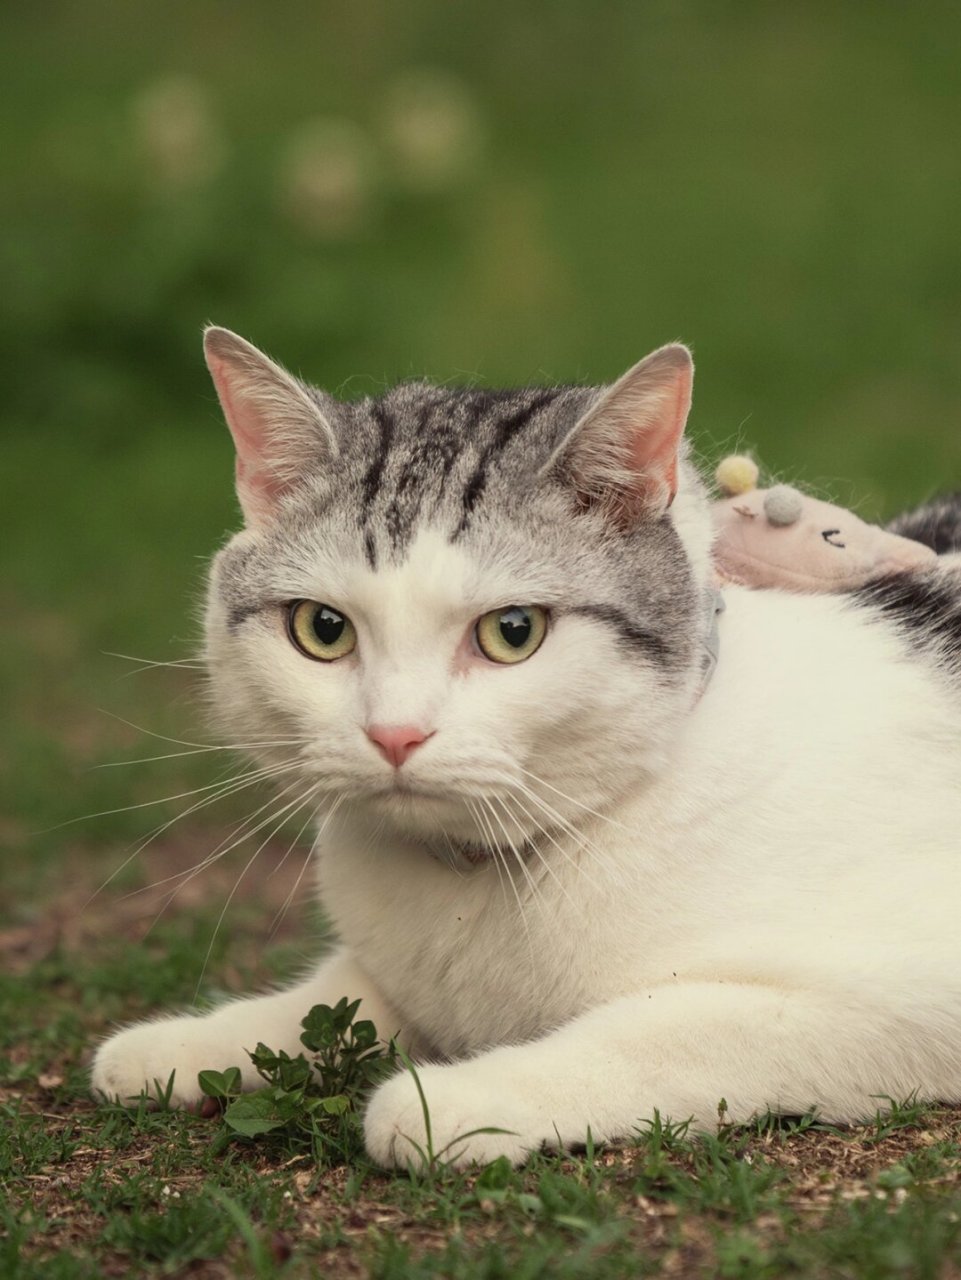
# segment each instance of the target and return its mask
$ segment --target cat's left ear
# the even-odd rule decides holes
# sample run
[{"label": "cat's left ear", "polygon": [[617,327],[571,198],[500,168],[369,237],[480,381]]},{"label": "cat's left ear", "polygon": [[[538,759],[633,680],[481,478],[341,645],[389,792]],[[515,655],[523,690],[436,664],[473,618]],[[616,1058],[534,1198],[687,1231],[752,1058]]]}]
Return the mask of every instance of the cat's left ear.
[{"label": "cat's left ear", "polygon": [[204,332],[204,354],[236,449],[236,489],[247,525],[256,527],[270,521],[283,495],[298,485],[308,474],[334,459],[337,453],[336,437],[317,400],[308,388],[249,342],[230,331],[211,325]]},{"label": "cat's left ear", "polygon": [[602,508],[617,524],[627,528],[639,518],[660,516],[671,505],[677,490],[681,441],[692,401],[693,361],[689,349],[681,344],[670,344],[652,352],[607,389],[574,427],[551,461],[560,465],[583,506]]}]

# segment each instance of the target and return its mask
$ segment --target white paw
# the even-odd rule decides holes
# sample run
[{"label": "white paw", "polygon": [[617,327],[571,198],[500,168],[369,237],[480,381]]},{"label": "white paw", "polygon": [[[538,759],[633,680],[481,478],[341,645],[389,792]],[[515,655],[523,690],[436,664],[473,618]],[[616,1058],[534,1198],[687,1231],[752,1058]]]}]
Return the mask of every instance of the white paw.
[{"label": "white paw", "polygon": [[[518,1097],[506,1094],[504,1088],[471,1063],[442,1066],[423,1066],[417,1072],[425,1095],[430,1125],[429,1141],[424,1111],[413,1077],[405,1070],[384,1083],[373,1095],[365,1116],[365,1144],[371,1158],[384,1167],[420,1167],[430,1156],[455,1168],[464,1168],[475,1162],[484,1165],[504,1155],[514,1164],[522,1164],[533,1150],[555,1139],[552,1128],[538,1108]],[[487,1129],[501,1132],[478,1132]]]},{"label": "white paw", "polygon": [[176,1107],[193,1108],[204,1098],[198,1082],[199,1071],[245,1065],[240,1061],[224,1061],[224,1044],[218,1041],[203,1017],[183,1016],[134,1025],[111,1036],[97,1050],[91,1070],[92,1091],[101,1097],[126,1102],[134,1101],[145,1091],[151,1098],[166,1095],[169,1079],[174,1074],[170,1104]]}]

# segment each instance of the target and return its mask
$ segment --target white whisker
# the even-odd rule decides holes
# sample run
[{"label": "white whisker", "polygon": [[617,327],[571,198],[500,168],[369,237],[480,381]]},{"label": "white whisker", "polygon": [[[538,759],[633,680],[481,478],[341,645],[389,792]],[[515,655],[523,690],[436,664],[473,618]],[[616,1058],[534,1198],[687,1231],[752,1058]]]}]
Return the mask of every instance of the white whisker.
[{"label": "white whisker", "polygon": [[[68,820],[39,834],[45,834],[76,823],[152,807],[197,795],[217,789],[225,785],[222,780],[185,791],[147,801],[80,816]],[[261,767],[231,780],[235,782],[242,779],[247,783],[268,775],[279,766],[271,765]]]},{"label": "white whisker", "polygon": [[563,832],[607,875],[611,874],[610,863],[599,849],[577,828],[532,789],[518,779],[504,778],[512,788],[518,791],[538,807],[550,823],[556,826]]},{"label": "white whisker", "polygon": [[191,658],[168,660],[151,660],[120,653],[108,651],[102,651],[103,655],[139,664],[135,669],[125,672],[121,678],[125,679],[148,670],[163,668],[196,671],[205,671],[206,665],[201,659]]},{"label": "white whisker", "polygon": [[[465,797],[465,804],[478,831],[481,842],[490,846],[490,834],[485,832],[476,809],[471,799]],[[492,847],[491,852],[505,905],[509,906],[500,862],[496,849]]]},{"label": "white whisker", "polygon": [[113,871],[94,892],[83,906],[88,906],[124,869],[158,837],[180,820],[241,791],[299,766],[299,762],[291,762],[256,771],[253,775],[243,775],[218,784],[221,789],[216,791],[178,813],[152,830]]},{"label": "white whisker", "polygon": [[[103,708],[97,708],[100,713],[128,727],[153,738],[185,747],[219,749],[224,744],[210,744],[178,739],[146,728]],[[298,741],[301,741],[305,744],[313,740],[308,734]],[[245,749],[245,744],[232,744],[233,748],[239,750]]]},{"label": "white whisker", "polygon": [[[543,911],[543,905],[539,895],[537,883],[530,871],[522,854],[494,806],[495,800],[501,804],[499,797],[488,796],[487,801],[487,806],[492,816],[504,834],[507,846],[523,876],[527,884],[531,900],[539,910]],[[504,807],[509,819],[511,814]]]},{"label": "white whisker", "polygon": [[487,839],[493,855],[497,861],[502,861],[503,871],[507,881],[510,886],[517,904],[519,916],[524,929],[532,968],[535,963],[535,953],[529,925],[522,900],[511,869],[507,864],[504,854],[497,841],[487,813],[493,814],[488,798],[484,796],[477,796],[481,806],[479,812],[483,818],[483,823],[487,833]]},{"label": "white whisker", "polygon": [[[552,835],[525,806],[518,796],[514,795],[509,798],[518,806],[534,826],[537,832],[550,841],[558,850],[563,858],[579,872],[584,872]],[[556,883],[561,892],[571,905],[575,905],[566,887],[557,875],[549,861],[538,847],[535,839],[529,845],[546,871]],[[508,809],[507,797],[501,797],[501,803]],[[515,814],[514,821],[518,821]]]},{"label": "white whisker", "polygon": [[563,799],[590,815],[625,832],[630,832],[629,828],[615,819],[596,810],[564,792],[540,777],[532,771],[516,763],[516,768],[528,777],[534,780],[537,784],[546,788]]},{"label": "white whisker", "polygon": [[[280,820],[270,831],[248,860],[227,897],[217,921],[204,958],[194,995],[194,1001],[198,997],[205,973],[221,926],[228,910],[241,884],[257,857],[289,818],[305,806],[320,784],[314,784],[298,797],[286,805],[278,812],[275,812],[248,835],[252,835],[279,815]],[[229,852],[229,848],[221,853],[220,857]]]},{"label": "white whisker", "polygon": [[266,748],[306,745],[306,739],[280,739],[252,743],[199,746],[183,751],[162,754],[151,757],[140,757],[127,760],[106,762],[93,766],[94,769],[102,769],[127,766],[132,764],[151,763],[172,759],[176,759],[214,752],[232,752],[253,751]]},{"label": "white whisker", "polygon": [[[343,797],[338,796],[334,800],[324,817],[308,849],[302,865],[294,884],[275,917],[268,936],[273,937],[283,920],[298,891],[304,875],[311,861],[318,844],[343,801]],[[291,849],[306,827],[316,816],[319,806],[318,804],[292,844]],[[288,854],[284,854],[285,861]]]},{"label": "white whisker", "polygon": [[[127,893],[123,898],[132,898],[175,880],[182,881],[170,896],[168,903],[184,885],[197,874],[215,862],[261,828],[250,829],[250,825],[256,818],[299,785],[301,779],[296,779],[277,794],[272,794],[269,799],[252,813],[235,825],[213,850],[204,856],[201,861],[185,871],[180,871]],[[272,821],[272,815],[264,821]]]}]

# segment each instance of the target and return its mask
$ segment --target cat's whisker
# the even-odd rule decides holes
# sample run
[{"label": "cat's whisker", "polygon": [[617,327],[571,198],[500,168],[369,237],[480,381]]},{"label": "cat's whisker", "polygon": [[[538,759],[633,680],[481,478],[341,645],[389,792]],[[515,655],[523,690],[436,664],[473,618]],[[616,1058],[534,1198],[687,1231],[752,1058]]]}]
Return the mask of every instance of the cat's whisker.
[{"label": "cat's whisker", "polygon": [[[516,882],[512,868],[508,865],[506,851],[495,840],[492,846],[495,859],[501,861],[506,879],[510,885],[517,903],[520,917],[523,926],[532,972],[536,964],[536,956],[529,922],[524,907],[524,903]],[[492,806],[489,797],[482,797],[482,805],[496,820],[497,816]],[[516,851],[512,849],[516,861],[520,861]]]},{"label": "cat's whisker", "polygon": [[314,784],[297,798],[273,813],[270,818],[249,834],[254,834],[279,815],[280,819],[258,846],[245,865],[225,901],[213,931],[201,968],[193,999],[197,1000],[219,931],[231,904],[242,882],[259,855],[288,819],[303,808],[317,791],[319,784]]},{"label": "cat's whisker", "polygon": [[512,815],[500,797],[489,796],[488,801],[492,815],[503,832],[509,849],[515,860],[527,884],[531,901],[543,912],[543,906],[537,882],[531,872],[523,855],[494,806],[495,803],[500,804],[510,821],[514,820]]},{"label": "cat's whisker", "polygon": [[152,660],[110,651],[101,651],[106,656],[140,664],[132,670],[125,672],[121,678],[125,679],[143,672],[160,668],[195,671],[203,671],[207,668],[203,659],[191,658],[168,660]]},{"label": "cat's whisker", "polygon": [[[540,835],[542,835],[554,845],[564,859],[580,874],[584,874],[584,870],[559,843],[550,832],[523,803],[516,794],[509,798],[518,806]],[[574,902],[567,889],[554,870],[548,858],[545,857],[535,840],[531,842],[531,848],[546,871],[555,882],[565,898],[574,906]],[[501,802],[508,808],[507,797],[502,797]],[[588,875],[584,877],[596,888]]]},{"label": "cat's whisker", "polygon": [[197,657],[167,660],[155,660],[114,651],[101,651],[102,655],[141,664],[145,667],[160,666],[175,666],[188,665],[199,666],[203,665],[203,660]]},{"label": "cat's whisker", "polygon": [[[567,826],[560,815],[553,812],[549,806],[544,806],[535,794],[529,794],[527,798],[538,807],[545,816],[549,824],[554,826],[560,834],[567,836],[574,846],[573,850],[567,848],[546,828],[544,833],[567,863],[595,889],[602,892],[605,883],[609,881],[621,885],[626,884],[621,870],[603,858],[602,854],[575,829]],[[576,856],[581,852],[601,875],[600,881],[592,875],[584,861]],[[536,821],[535,815],[530,814],[531,820]]]},{"label": "cat's whisker", "polygon": [[[268,872],[268,880],[282,871],[293,850],[301,840],[303,834],[315,819],[319,808],[319,803],[309,815],[288,846],[280,861]],[[310,843],[312,849],[313,841]]]},{"label": "cat's whisker", "polygon": [[[343,797],[336,797],[324,817],[308,849],[295,882],[278,912],[271,927],[269,935],[272,939],[295,898],[307,869],[312,859],[317,846],[343,802]],[[283,862],[308,824],[316,818],[320,805],[317,805],[308,819],[284,856]]]},{"label": "cat's whisker", "polygon": [[187,740],[183,740],[146,728],[104,708],[99,708],[100,713],[138,732],[150,737],[185,747],[204,747],[210,745]]},{"label": "cat's whisker", "polygon": [[221,784],[221,789],[182,810],[165,822],[154,828],[128,855],[110,874],[92,894],[84,905],[84,909],[140,854],[156,839],[179,821],[201,810],[241,791],[265,781],[290,769],[299,767],[298,762],[290,762],[261,771],[255,771],[254,776],[242,775]]},{"label": "cat's whisker", "polygon": [[[465,804],[478,831],[479,836],[482,843],[489,843],[489,837],[481,823],[476,807],[470,799],[465,798]],[[500,860],[497,855],[496,849],[492,848],[492,857],[495,869],[499,882],[502,896],[506,907],[510,907],[506,892]]]},{"label": "cat's whisker", "polygon": [[510,886],[517,905],[519,916],[524,929],[532,962],[534,958],[534,949],[524,905],[511,869],[507,864],[503,851],[500,847],[489,815],[493,813],[488,797],[480,794],[477,798],[480,807],[477,812],[484,833],[484,838],[496,861],[501,863],[506,881]]},{"label": "cat's whisker", "polygon": [[559,788],[548,782],[532,771],[515,762],[514,766],[526,776],[591,816],[625,833],[630,833],[631,829],[608,815],[602,813],[563,791]]},{"label": "cat's whisker", "polygon": [[607,876],[612,875],[612,868],[599,849],[545,800],[520,780],[509,780],[511,786],[525,796],[539,808],[549,822],[556,826],[570,838],[595,864]]},{"label": "cat's whisker", "polygon": [[[103,708],[98,708],[100,713],[138,732],[150,737],[184,747],[217,749],[221,749],[224,744],[210,744],[178,739],[149,729]],[[295,740],[306,745],[312,740],[309,735],[305,735],[301,738]],[[233,743],[230,747],[237,750],[244,750],[248,744]],[[269,739],[267,745],[270,745]]]},{"label": "cat's whisker", "polygon": [[[185,791],[147,801],[80,816],[65,821],[37,834],[46,834],[80,822],[148,808],[216,790],[226,784],[222,780]],[[235,782],[242,780],[247,784],[268,775],[279,766],[271,765],[261,767],[246,774],[239,775],[230,781]],[[289,764],[282,767],[291,767]]]},{"label": "cat's whisker", "polygon": [[120,767],[136,764],[151,763],[215,752],[231,752],[252,751],[268,748],[296,746],[305,745],[305,740],[293,739],[279,739],[252,743],[200,746],[177,752],[167,753],[150,757],[140,757],[127,760],[104,762],[94,766],[93,769],[102,769]]},{"label": "cat's whisker", "polygon": [[[301,866],[293,885],[276,913],[268,931],[268,939],[272,941],[280,927],[299,889],[308,866],[312,860],[318,837],[316,835],[305,850]],[[284,864],[311,822],[315,820],[320,806],[318,804],[314,809],[289,846],[283,857],[280,865]],[[278,868],[274,868],[269,874],[273,875]]]},{"label": "cat's whisker", "polygon": [[[269,799],[252,813],[235,825],[229,833],[201,861],[185,871],[180,871],[123,895],[123,899],[132,898],[175,880],[180,881],[171,898],[194,876],[213,864],[261,828],[249,829],[252,822],[267,809],[273,807],[277,801],[290,793],[299,783],[301,779],[297,779],[279,792],[271,795]],[[272,817],[268,817],[264,822],[269,822]]]},{"label": "cat's whisker", "polygon": [[459,878],[463,878],[463,873],[458,863],[459,854],[448,833],[443,830],[442,835],[450,856],[450,867],[453,873]]}]

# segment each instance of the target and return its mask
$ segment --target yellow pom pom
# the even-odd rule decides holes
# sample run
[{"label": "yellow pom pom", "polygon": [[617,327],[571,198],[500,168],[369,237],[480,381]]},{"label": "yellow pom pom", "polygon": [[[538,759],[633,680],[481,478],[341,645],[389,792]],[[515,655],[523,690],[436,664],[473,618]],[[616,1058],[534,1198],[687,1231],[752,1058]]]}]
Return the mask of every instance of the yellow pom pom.
[{"label": "yellow pom pom", "polygon": [[729,455],[718,464],[715,475],[718,486],[728,497],[743,494],[756,487],[759,476],[759,468],[751,457],[744,455]]}]

